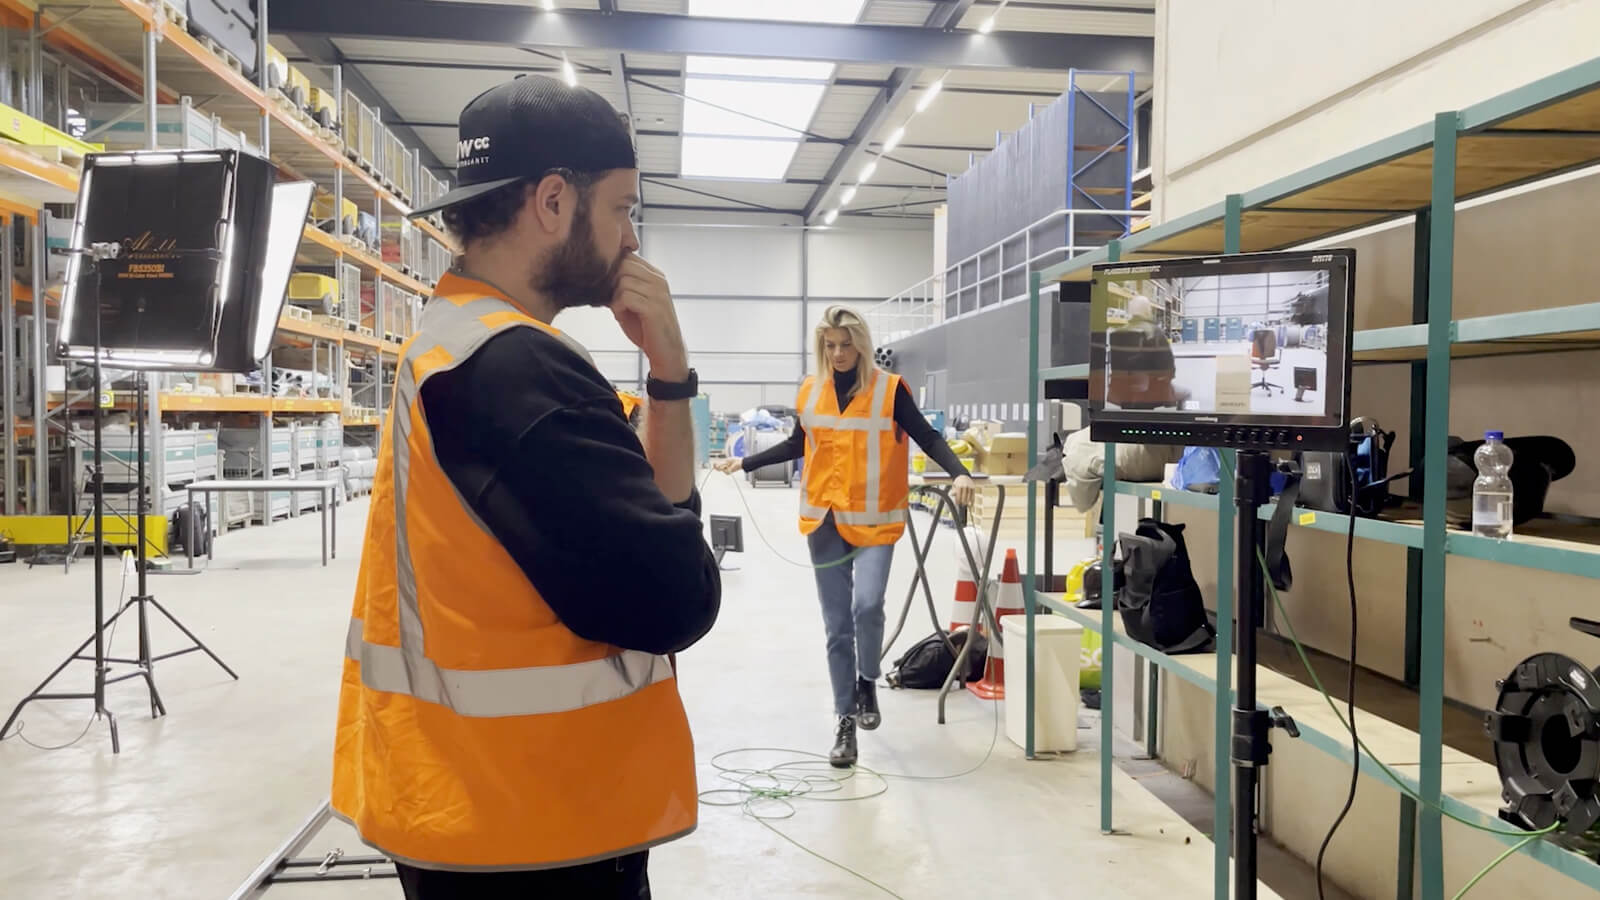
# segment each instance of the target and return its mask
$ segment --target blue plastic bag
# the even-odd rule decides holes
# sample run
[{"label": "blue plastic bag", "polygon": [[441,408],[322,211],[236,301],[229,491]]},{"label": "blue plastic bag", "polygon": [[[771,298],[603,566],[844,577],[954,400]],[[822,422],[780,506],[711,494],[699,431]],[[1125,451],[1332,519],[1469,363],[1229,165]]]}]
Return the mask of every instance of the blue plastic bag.
[{"label": "blue plastic bag", "polygon": [[[1173,488],[1211,493],[1215,491],[1223,475],[1220,454],[1216,448],[1204,447],[1187,447],[1179,460],[1173,479]],[[1274,496],[1282,492],[1288,476],[1274,468],[1270,477],[1270,493]]]},{"label": "blue plastic bag", "polygon": [[1221,461],[1218,449],[1209,447],[1186,447],[1178,463],[1173,479],[1173,487],[1186,490],[1198,490],[1206,486],[1217,486],[1221,479]]}]

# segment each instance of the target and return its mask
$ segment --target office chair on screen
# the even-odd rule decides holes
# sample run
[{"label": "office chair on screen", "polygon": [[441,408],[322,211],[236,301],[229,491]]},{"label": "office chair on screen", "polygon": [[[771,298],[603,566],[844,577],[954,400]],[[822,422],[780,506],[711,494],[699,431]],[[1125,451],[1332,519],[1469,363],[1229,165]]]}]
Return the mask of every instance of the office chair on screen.
[{"label": "office chair on screen", "polygon": [[1277,343],[1277,333],[1271,329],[1259,329],[1252,334],[1251,364],[1259,373],[1259,379],[1252,384],[1252,390],[1258,388],[1265,389],[1270,396],[1274,390],[1281,392],[1285,391],[1284,387],[1267,381],[1268,372],[1278,368],[1282,362]]}]

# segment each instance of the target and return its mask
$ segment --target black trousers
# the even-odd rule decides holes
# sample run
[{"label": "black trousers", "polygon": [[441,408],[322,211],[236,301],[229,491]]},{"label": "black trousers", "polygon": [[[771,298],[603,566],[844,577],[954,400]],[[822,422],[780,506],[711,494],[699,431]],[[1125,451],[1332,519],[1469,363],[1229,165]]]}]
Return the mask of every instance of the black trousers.
[{"label": "black trousers", "polygon": [[396,868],[407,900],[546,900],[651,900],[647,872],[648,850],[612,859],[566,868],[506,872],[478,873],[421,869],[397,863]]}]

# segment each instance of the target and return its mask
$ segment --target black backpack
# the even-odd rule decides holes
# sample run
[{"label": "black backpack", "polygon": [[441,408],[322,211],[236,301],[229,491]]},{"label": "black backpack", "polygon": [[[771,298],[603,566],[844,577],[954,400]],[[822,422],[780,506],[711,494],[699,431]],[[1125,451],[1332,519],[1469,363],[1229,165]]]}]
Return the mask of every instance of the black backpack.
[{"label": "black backpack", "polygon": [[1117,603],[1127,634],[1137,640],[1169,654],[1210,651],[1216,632],[1192,571],[1183,534],[1184,526],[1145,518],[1140,520],[1135,534],[1120,534],[1122,569],[1127,581],[1116,593]]},{"label": "black backpack", "polygon": [[948,645],[944,633],[936,632],[917,642],[895,661],[885,677],[891,688],[937,689],[943,686],[956,661],[950,650],[951,644],[958,653],[969,638],[975,642],[967,656],[967,672],[964,681],[975,682],[982,679],[987,657],[987,639],[981,634],[974,635],[969,629],[958,629],[948,633]]}]

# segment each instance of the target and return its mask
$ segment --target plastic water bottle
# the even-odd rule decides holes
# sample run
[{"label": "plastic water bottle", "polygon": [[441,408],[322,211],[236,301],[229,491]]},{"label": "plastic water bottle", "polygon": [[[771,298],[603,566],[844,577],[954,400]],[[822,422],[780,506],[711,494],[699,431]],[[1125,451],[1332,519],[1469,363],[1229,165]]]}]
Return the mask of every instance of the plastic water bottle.
[{"label": "plastic water bottle", "polygon": [[1476,450],[1474,459],[1478,474],[1473,486],[1473,505],[1472,528],[1475,535],[1493,538],[1507,538],[1511,536],[1513,520],[1513,487],[1509,475],[1513,460],[1513,452],[1504,443],[1502,431],[1487,431],[1483,445]]}]

